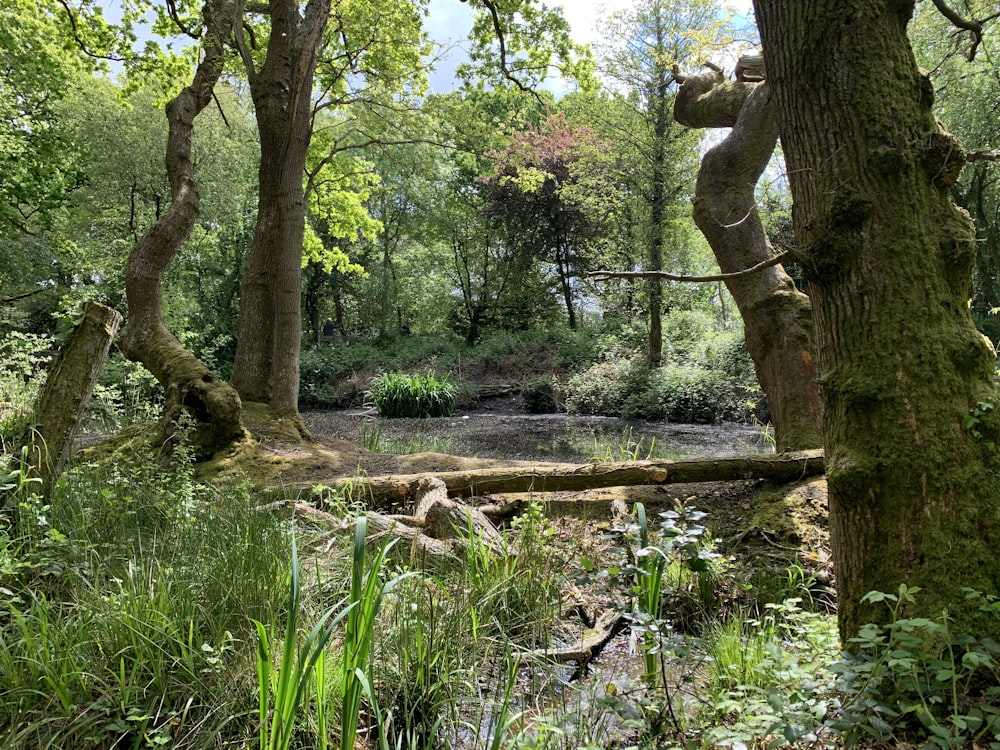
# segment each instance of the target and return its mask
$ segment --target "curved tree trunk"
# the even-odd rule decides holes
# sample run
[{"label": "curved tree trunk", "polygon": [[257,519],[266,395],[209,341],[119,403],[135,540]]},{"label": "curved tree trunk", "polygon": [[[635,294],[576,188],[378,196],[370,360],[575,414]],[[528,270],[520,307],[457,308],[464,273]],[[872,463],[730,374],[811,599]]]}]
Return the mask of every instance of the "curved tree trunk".
[{"label": "curved tree trunk", "polygon": [[271,29],[265,60],[259,71],[253,69],[253,59],[246,55],[245,59],[261,142],[258,221],[241,288],[241,313],[232,382],[244,399],[269,404],[278,415],[292,418],[303,435],[308,434],[298,415],[299,370],[301,339],[300,299],[302,251],[306,205],[303,181],[312,131],[312,88],[318,53],[330,11],[330,0],[309,0],[301,13],[297,0],[273,0],[269,6]]},{"label": "curved tree trunk", "polygon": [[[684,78],[675,105],[675,119],[691,127],[732,126],[729,136],[705,154],[698,174],[694,204],[694,219],[708,241],[723,273],[735,273],[767,260],[775,255],[756,208],[754,189],[773,152],[778,134],[767,83],[728,82],[717,72]],[[813,364],[813,328],[808,297],[797,290],[780,264],[748,275],[724,280],[743,318],[748,349],[760,383],[770,405],[778,451],[799,450],[821,446],[820,418],[821,407]]]},{"label": "curved tree trunk", "polygon": [[965,157],[956,141],[941,129],[932,112],[933,86],[917,67],[906,32],[914,3],[889,0],[847,3],[836,0],[755,0],[793,197],[793,221],[812,300],[823,388],[831,541],[836,571],[841,637],[847,639],[865,622],[886,620],[884,608],[858,602],[869,590],[893,591],[902,583],[922,587],[911,613],[937,618],[947,609],[953,631],[1000,639],[1000,620],[965,601],[964,586],[995,595],[1000,591],[1000,425],[997,415],[993,347],[974,329],[968,309],[975,244],[970,217],[950,204],[947,189],[956,180]]},{"label": "curved tree trunk", "polygon": [[172,195],[172,205],[133,247],[126,270],[126,292],[129,311],[128,321],[118,340],[119,349],[130,359],[142,362],[164,387],[166,397],[165,426],[169,429],[183,410],[192,414],[196,422],[193,438],[200,452],[210,454],[244,437],[241,400],[235,390],[217,377],[181,345],[167,329],[162,318],[162,278],[177,252],[192,230],[198,217],[200,200],[191,155],[195,118],[211,101],[214,87],[224,68],[226,38],[235,24],[236,2],[222,0],[205,11],[207,28],[202,57],[191,84],[167,104],[166,112],[169,124],[166,164]]}]

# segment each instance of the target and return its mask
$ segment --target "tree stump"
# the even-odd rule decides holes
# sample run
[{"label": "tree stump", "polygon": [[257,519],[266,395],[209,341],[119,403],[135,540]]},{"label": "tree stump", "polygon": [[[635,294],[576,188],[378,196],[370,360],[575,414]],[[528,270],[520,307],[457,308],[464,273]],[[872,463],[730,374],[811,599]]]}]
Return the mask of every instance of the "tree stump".
[{"label": "tree stump", "polygon": [[74,434],[87,407],[98,377],[122,320],[122,314],[111,308],[92,301],[84,305],[82,318],[62,349],[43,386],[34,411],[34,429],[30,440],[29,467],[30,476],[41,480],[40,493],[44,498],[49,495],[68,458]]}]

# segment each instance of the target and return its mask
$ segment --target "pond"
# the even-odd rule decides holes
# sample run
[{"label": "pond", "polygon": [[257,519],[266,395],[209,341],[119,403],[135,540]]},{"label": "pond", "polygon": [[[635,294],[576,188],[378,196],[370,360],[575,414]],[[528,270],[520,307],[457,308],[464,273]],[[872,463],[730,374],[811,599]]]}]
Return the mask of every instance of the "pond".
[{"label": "pond", "polygon": [[411,419],[380,419],[370,411],[356,409],[347,411],[316,411],[303,413],[307,426],[315,433],[349,440],[379,452],[400,454],[429,451],[484,458],[580,463],[648,459],[675,459],[774,452],[763,428],[742,424],[694,425],[563,414],[531,415],[504,412],[474,411],[443,418]]}]

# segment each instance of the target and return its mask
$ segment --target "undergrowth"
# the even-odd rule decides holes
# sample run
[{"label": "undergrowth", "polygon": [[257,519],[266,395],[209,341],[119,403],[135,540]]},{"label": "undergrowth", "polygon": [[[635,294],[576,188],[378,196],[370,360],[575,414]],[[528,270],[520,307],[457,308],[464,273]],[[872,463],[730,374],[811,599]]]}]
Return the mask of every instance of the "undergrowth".
[{"label": "undergrowth", "polygon": [[[809,575],[793,565],[781,579],[753,589],[733,560],[720,556],[705,514],[683,505],[654,517],[637,505],[631,518],[585,539],[531,502],[508,524],[500,541],[484,539],[470,527],[460,529],[462,557],[454,567],[428,571],[413,564],[407,545],[368,545],[363,514],[349,496],[334,497],[327,505],[355,534],[341,542],[284,514],[260,509],[255,490],[242,484],[220,488],[196,482],[183,448],[167,463],[141,456],[104,466],[78,465],[65,474],[49,503],[41,501],[14,463],[7,463],[0,542],[0,746],[7,748],[209,747],[486,748],[828,747],[876,741],[949,748],[1000,744],[1000,645],[951,633],[948,619],[906,618],[903,607],[920,595],[913,587],[867,597],[890,608],[887,626],[866,625],[841,655],[834,618],[811,599]],[[620,611],[638,658],[590,664],[555,664],[545,655],[587,633],[586,609]],[[1000,614],[997,598],[969,591],[969,605]]]}]

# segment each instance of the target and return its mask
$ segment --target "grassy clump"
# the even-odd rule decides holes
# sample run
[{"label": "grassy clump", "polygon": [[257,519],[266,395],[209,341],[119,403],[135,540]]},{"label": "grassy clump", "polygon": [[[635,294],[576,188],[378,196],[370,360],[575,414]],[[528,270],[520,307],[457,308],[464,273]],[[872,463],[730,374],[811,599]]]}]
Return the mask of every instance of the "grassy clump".
[{"label": "grassy clump", "polygon": [[440,377],[429,371],[423,375],[411,375],[397,372],[380,374],[373,382],[370,391],[370,397],[380,416],[392,418],[418,418],[448,416],[453,413],[458,389],[447,374]]},{"label": "grassy clump", "polygon": [[178,748],[210,747],[236,717],[245,722],[248,709],[251,618],[271,622],[280,611],[288,545],[287,522],[254,510],[258,500],[249,487],[232,487],[224,493],[194,482],[189,471],[167,471],[150,460],[136,460],[107,468],[77,467],[58,484],[50,507],[24,491],[16,499],[20,522],[0,535],[0,586],[7,595],[0,616],[0,674],[4,675],[0,705],[0,745],[8,748],[146,746],[171,743]]}]

